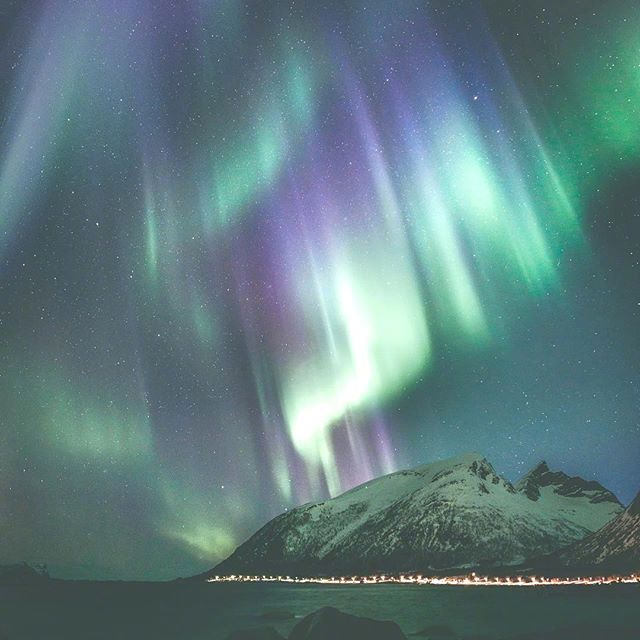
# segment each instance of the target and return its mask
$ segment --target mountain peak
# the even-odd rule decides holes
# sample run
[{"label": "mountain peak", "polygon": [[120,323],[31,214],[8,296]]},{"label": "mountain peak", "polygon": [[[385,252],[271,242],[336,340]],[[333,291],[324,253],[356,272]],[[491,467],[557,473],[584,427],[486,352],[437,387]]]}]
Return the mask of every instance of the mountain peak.
[{"label": "mountain peak", "polygon": [[427,468],[436,465],[451,467],[462,465],[469,465],[475,462],[479,462],[486,461],[486,459],[483,455],[476,452],[467,452],[458,454],[445,459],[421,465],[417,468]]},{"label": "mountain peak", "polygon": [[579,476],[570,476],[562,471],[551,471],[544,459],[521,478],[516,485],[516,491],[525,494],[531,501],[538,501],[543,490],[550,491],[558,495],[570,497],[587,497],[591,503],[610,502],[622,507],[616,496],[595,480],[586,480]]},{"label": "mountain peak", "polygon": [[469,452],[463,453],[451,459],[453,460],[458,459],[462,462],[472,462],[476,461],[480,462],[482,461],[486,461],[486,457],[478,452],[471,451]]},{"label": "mountain peak", "polygon": [[543,459],[533,466],[529,471],[524,474],[519,482],[520,483],[527,479],[532,477],[537,478],[551,471],[547,462]]},{"label": "mountain peak", "polygon": [[414,468],[414,471],[423,472],[429,472],[436,468],[442,468],[471,467],[475,462],[478,466],[482,464],[489,464],[485,456],[476,452],[466,452],[464,453],[458,454],[445,459],[420,465]]},{"label": "mountain peak", "polygon": [[257,532],[214,570],[216,574],[261,573],[300,575],[328,575],[433,569],[519,563],[526,558],[556,550],[598,529],[621,511],[622,507],[611,502],[594,500],[594,492],[573,493],[564,486],[571,478],[543,469],[528,478],[538,492],[538,499],[529,499],[498,474],[483,455],[466,453],[448,459],[393,473],[371,480],[329,500],[303,505],[278,516]]},{"label": "mountain peak", "polygon": [[627,509],[627,512],[632,515],[640,515],[640,492],[639,492],[634,499]]},{"label": "mountain peak", "polygon": [[558,558],[565,564],[571,566],[598,566],[605,567],[611,571],[628,571],[640,568],[640,492],[627,509],[600,529],[551,557],[551,559]]}]

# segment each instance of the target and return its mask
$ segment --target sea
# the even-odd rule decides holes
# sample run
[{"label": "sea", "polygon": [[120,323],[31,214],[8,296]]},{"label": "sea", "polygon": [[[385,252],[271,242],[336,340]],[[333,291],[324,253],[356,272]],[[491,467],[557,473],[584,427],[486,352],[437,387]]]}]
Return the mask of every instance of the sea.
[{"label": "sea", "polygon": [[332,606],[355,615],[395,621],[408,636],[433,625],[445,625],[458,638],[479,637],[496,640],[522,634],[548,631],[578,625],[597,625],[606,621],[640,627],[640,585],[512,587],[482,586],[351,585],[347,586],[263,584],[155,583],[101,583],[52,581],[42,585],[0,586],[0,638],[8,640],[144,640],[224,640],[232,631],[270,625],[285,637],[301,618],[323,606]]}]

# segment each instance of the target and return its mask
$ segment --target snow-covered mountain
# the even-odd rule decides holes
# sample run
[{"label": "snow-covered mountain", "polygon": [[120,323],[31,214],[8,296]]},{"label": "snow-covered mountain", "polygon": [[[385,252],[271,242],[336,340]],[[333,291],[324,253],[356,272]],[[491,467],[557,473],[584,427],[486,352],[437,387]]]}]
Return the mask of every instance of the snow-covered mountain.
[{"label": "snow-covered mountain", "polygon": [[541,508],[556,516],[560,515],[590,531],[596,531],[615,516],[622,512],[623,507],[614,494],[595,481],[588,481],[576,476],[569,476],[561,471],[551,471],[546,462],[542,461],[514,485],[517,491],[524,494],[532,501],[539,502]]},{"label": "snow-covered mountain", "polygon": [[578,566],[585,567],[601,567],[613,570],[624,570],[628,571],[640,569],[640,492],[627,509],[596,532],[557,554],[562,564],[572,567]]},{"label": "snow-covered mountain", "polygon": [[483,456],[468,454],[459,457],[390,474],[365,483],[337,497],[323,502],[306,504],[274,518],[207,575],[252,574],[277,574],[310,575],[408,571],[515,564],[529,557],[551,552],[582,538],[604,525],[624,509],[615,496],[598,484],[552,472],[542,463],[523,478],[515,487],[497,474],[491,464]]}]

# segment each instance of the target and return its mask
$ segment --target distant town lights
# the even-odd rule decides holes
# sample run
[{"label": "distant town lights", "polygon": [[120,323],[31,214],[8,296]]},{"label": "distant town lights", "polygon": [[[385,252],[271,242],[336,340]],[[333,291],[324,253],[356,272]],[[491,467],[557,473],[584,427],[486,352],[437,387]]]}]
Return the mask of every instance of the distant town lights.
[{"label": "distant town lights", "polygon": [[599,576],[564,577],[527,576],[523,575],[513,576],[479,576],[473,572],[463,576],[451,576],[441,577],[403,574],[395,576],[384,575],[324,577],[307,577],[242,575],[216,576],[209,578],[206,582],[215,583],[238,582],[251,582],[340,585],[385,584],[440,585],[471,586],[508,586],[523,587],[546,586],[586,585],[635,584],[640,583],[640,572],[623,576],[617,575]]}]

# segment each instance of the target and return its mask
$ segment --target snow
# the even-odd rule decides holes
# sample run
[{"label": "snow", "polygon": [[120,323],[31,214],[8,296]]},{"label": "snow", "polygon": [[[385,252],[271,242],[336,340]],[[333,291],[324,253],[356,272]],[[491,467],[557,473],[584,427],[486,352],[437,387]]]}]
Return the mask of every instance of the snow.
[{"label": "snow", "polygon": [[569,564],[598,564],[623,560],[627,566],[640,566],[640,494],[621,515],[612,520],[599,530],[576,544],[561,556]]},{"label": "snow", "polygon": [[[528,497],[520,482],[517,490],[497,474],[491,464],[479,454],[466,454],[443,461],[393,473],[365,483],[325,502],[305,504],[272,521],[241,547],[226,563],[232,568],[239,564],[257,571],[263,570],[261,563],[307,562],[321,568],[329,566],[339,569],[343,563],[350,567],[361,563],[376,567],[397,558],[412,558],[423,566],[432,560],[440,565],[461,567],[479,563],[514,564],[533,555],[548,553],[577,540],[598,529],[623,510],[616,500],[592,501],[607,491],[582,490],[582,480],[547,471],[545,482],[558,478],[559,485],[549,484],[539,487],[539,497],[535,500]],[[567,482],[577,483],[579,495],[560,495]]]}]

